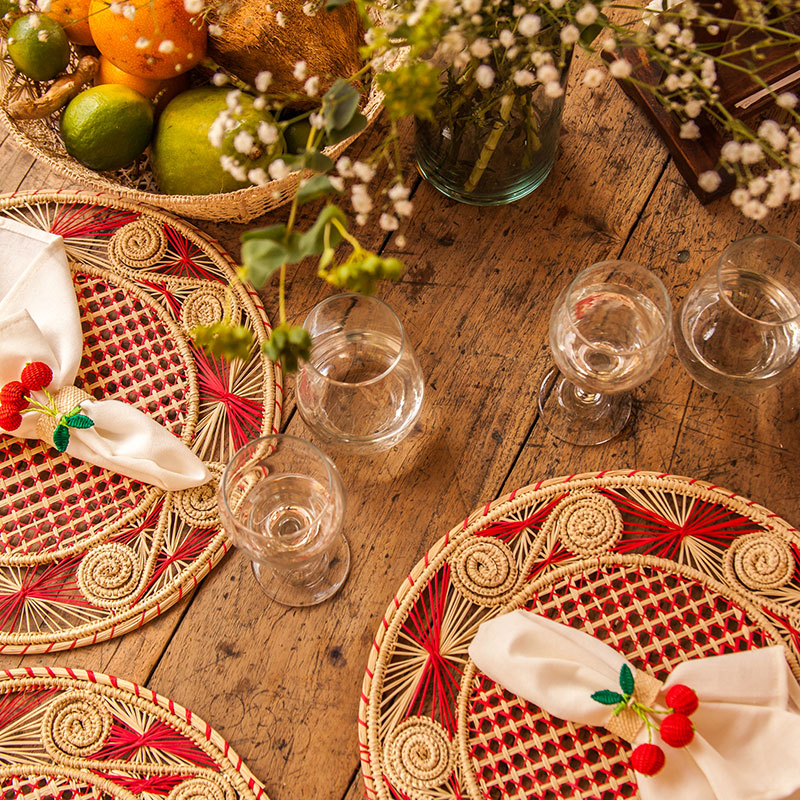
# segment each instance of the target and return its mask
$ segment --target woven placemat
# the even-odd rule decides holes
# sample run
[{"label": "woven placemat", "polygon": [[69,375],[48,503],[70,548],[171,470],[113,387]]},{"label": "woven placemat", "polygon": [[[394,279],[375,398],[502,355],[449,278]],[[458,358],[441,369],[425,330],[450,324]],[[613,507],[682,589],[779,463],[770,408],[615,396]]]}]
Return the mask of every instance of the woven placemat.
[{"label": "woven placemat", "polygon": [[0,435],[0,652],[33,653],[86,645],[140,628],[192,590],[225,553],[229,543],[221,529],[216,506],[217,479],[230,455],[248,440],[278,429],[282,396],[280,373],[255,347],[251,360],[231,362],[209,357],[195,347],[188,332],[197,325],[217,322],[228,312],[236,323],[252,328],[258,345],[269,337],[269,324],[258,296],[234,276],[235,265],[217,244],[188,224],[144,206],[95,194],[33,194],[0,197],[0,214],[61,235],[65,240],[84,332],[84,350],[76,384],[94,397],[124,400],[158,421],[202,457],[216,478],[205,486],[179,492],[166,492],[63,455],[41,443]]},{"label": "woven placemat", "polygon": [[266,792],[225,739],[203,720],[170,699],[128,681],[93,672],[59,668],[29,668],[0,672],[0,797],[30,800],[68,800],[73,797],[99,800],[267,800]]},{"label": "woven placemat", "polygon": [[630,745],[601,728],[583,727],[554,718],[499,686],[477,670],[466,653],[481,621],[520,606],[594,635],[625,654],[631,663],[661,679],[681,660],[783,643],[791,669],[800,679],[800,537],[794,528],[766,509],[727,490],[698,480],[636,471],[609,471],[543,481],[479,509],[435,544],[411,572],[389,606],[376,634],[362,689],[359,728],[363,775],[368,796],[385,800],[501,800],[505,798],[630,798],[638,796],[636,775],[629,766]]}]

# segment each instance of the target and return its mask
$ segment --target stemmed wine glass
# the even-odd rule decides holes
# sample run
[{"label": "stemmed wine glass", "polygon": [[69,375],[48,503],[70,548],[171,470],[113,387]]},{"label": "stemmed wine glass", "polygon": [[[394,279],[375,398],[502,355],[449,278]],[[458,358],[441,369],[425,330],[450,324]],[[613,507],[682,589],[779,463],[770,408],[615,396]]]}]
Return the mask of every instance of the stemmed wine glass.
[{"label": "stemmed wine glass", "polygon": [[324,454],[307,441],[289,435],[270,435],[249,442],[232,457],[220,481],[219,504],[223,527],[236,545],[250,556],[256,578],[267,594],[282,605],[307,606],[322,602],[338,590],[348,574],[350,559],[348,544],[342,533],[345,505],[344,489],[336,467]]},{"label": "stemmed wine glass", "polygon": [[775,385],[781,380],[800,355],[800,246],[786,239],[772,235],[759,235],[734,242],[723,252],[715,266],[708,270],[692,288],[676,313],[675,326],[676,348],[681,361],[694,380],[710,390],[727,394],[754,394]]},{"label": "stemmed wine glass", "polygon": [[538,397],[538,405],[542,422],[557,438],[574,444],[587,445],[604,443],[620,432],[630,416],[631,404],[630,390],[649,379],[663,361],[670,343],[670,322],[671,304],[665,288],[658,278],[640,265],[628,261],[611,260],[598,263],[580,272],[559,295],[552,310],[549,329],[550,346],[557,368],[549,372],[543,380]]}]

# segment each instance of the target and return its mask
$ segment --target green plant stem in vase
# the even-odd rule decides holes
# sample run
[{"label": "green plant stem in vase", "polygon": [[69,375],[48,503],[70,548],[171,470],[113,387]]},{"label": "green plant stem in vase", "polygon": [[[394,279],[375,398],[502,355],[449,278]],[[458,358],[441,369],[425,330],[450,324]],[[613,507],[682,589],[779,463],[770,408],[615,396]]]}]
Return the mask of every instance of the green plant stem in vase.
[{"label": "green plant stem in vase", "polygon": [[477,81],[481,73],[468,67],[458,76],[453,66],[443,69],[440,76],[441,88],[430,118],[416,120],[416,154],[419,171],[440,192],[458,201],[476,205],[501,205],[519,200],[538,188],[550,173],[556,157],[569,61],[568,55],[557,83],[561,93],[556,96],[552,84],[546,87],[540,80],[528,85],[518,85],[511,75],[484,88]]}]

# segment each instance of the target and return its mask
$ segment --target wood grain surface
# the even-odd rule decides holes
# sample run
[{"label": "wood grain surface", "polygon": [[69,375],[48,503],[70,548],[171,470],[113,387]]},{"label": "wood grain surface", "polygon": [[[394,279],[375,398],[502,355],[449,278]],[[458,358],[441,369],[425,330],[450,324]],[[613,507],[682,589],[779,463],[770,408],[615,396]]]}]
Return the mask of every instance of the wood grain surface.
[{"label": "wood grain surface", "polygon": [[[272,604],[259,592],[246,558],[235,551],[202,582],[198,591],[145,628],[114,641],[58,655],[0,658],[0,668],[43,664],[80,667],[114,674],[145,684],[193,710],[222,732],[265,784],[272,799],[354,800],[362,795],[356,721],[360,685],[372,638],[386,605],[415,562],[446,531],[480,504],[536,479],[605,468],[640,468],[697,476],[750,496],[798,525],[800,437],[797,375],[758,399],[723,398],[692,384],[672,352],[654,378],[636,391],[636,416],[621,437],[603,446],[579,449],[554,440],[539,423],[534,396],[550,361],[547,340],[548,313],[558,292],[578,270],[604,258],[625,257],[653,269],[665,282],[675,303],[730,240],[764,229],[798,240],[799,208],[776,213],[762,225],[746,222],[724,199],[704,207],[686,188],[661,144],[640,113],[612,81],[591,92],[579,83],[585,64],[579,59],[571,79],[558,160],[552,175],[534,195],[509,207],[477,208],[456,204],[415,180],[415,215],[404,232],[408,245],[401,254],[394,240],[372,227],[363,232],[370,245],[406,259],[410,269],[398,284],[383,286],[379,294],[399,312],[427,379],[423,413],[411,436],[391,452],[370,458],[335,456],[349,494],[346,532],[352,551],[352,573],[339,595],[317,608],[296,610]],[[65,182],[6,140],[0,146],[0,190],[64,188]],[[298,320],[330,290],[315,277],[313,264],[304,264],[291,274],[288,299],[292,317]],[[196,223],[236,255],[242,226]],[[301,437],[309,434],[293,410],[290,392],[283,428]],[[278,316],[275,286],[263,291],[268,314]],[[362,151],[381,134],[376,129],[354,148]],[[411,129],[404,129],[404,149],[412,152]]]}]

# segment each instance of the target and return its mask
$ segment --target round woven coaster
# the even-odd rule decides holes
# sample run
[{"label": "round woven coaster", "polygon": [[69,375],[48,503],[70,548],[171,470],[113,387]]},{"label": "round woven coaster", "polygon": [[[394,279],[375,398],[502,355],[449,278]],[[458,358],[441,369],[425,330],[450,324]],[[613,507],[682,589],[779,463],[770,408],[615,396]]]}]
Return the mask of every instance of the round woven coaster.
[{"label": "round woven coaster", "polygon": [[172,700],[130,682],[97,673],[59,668],[31,668],[5,671],[0,678],[0,726],[3,744],[0,771],[0,796],[20,798],[90,798],[98,800],[267,800],[266,792],[232,748],[211,726]]},{"label": "round woven coaster", "polygon": [[189,333],[195,326],[229,318],[253,330],[258,346],[268,338],[270,327],[258,296],[235,277],[235,264],[216,244],[193,227],[158,211],[109,197],[55,193],[0,197],[0,214],[64,237],[84,332],[83,356],[75,385],[97,399],[112,398],[128,402],[163,425],[207,463],[215,479],[202,487],[170,493],[58,453],[45,443],[0,436],[0,652],[41,652],[89,644],[133,631],[165,610],[196,586],[225,553],[228,545],[216,512],[216,487],[224,463],[246,440],[278,430],[282,395],[279,370],[254,346],[249,362],[214,359],[196,348]]},{"label": "round woven coaster", "polygon": [[390,604],[376,634],[363,685],[359,718],[362,771],[368,796],[385,800],[493,800],[535,798],[632,798],[639,795],[635,772],[629,767],[630,745],[602,728],[582,727],[553,717],[503,688],[478,671],[467,651],[480,623],[487,619],[520,606],[591,634],[623,653],[634,666],[662,680],[680,661],[777,644],[784,645],[790,667],[800,680],[800,536],[794,528],[764,508],[719,487],[681,477],[631,471],[608,472],[542,481],[482,507],[443,537],[414,568]]}]

